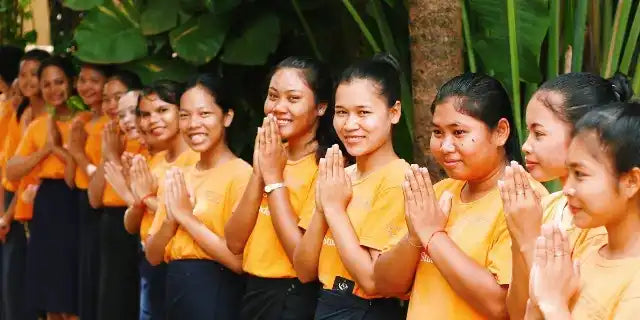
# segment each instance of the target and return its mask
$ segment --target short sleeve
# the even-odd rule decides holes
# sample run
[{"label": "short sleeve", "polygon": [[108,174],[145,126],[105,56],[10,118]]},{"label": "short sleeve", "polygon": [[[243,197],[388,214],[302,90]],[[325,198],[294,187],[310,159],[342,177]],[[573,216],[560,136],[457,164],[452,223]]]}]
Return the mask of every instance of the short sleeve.
[{"label": "short sleeve", "polygon": [[224,222],[226,223],[232,214],[236,209],[238,205],[242,198],[242,197],[250,179],[251,171],[243,172],[236,176],[232,182],[230,189],[230,196],[229,200],[231,205],[231,210],[225,210],[229,213],[224,218]]},{"label": "short sleeve", "polygon": [[399,185],[382,190],[379,192],[372,206],[371,210],[363,224],[360,235],[360,244],[373,249],[382,251],[397,234],[401,232],[406,225],[404,213],[404,196],[402,188]]},{"label": "short sleeve", "polygon": [[37,147],[34,140],[34,135],[37,128],[35,125],[38,123],[34,121],[28,127],[23,137],[21,138],[16,150],[14,154],[21,156],[27,156],[37,151]]},{"label": "short sleeve", "polygon": [[511,240],[503,214],[501,213],[494,232],[494,239],[487,255],[487,264],[486,266],[489,270],[496,278],[498,284],[502,285],[506,285],[510,284],[512,275],[512,261]]}]

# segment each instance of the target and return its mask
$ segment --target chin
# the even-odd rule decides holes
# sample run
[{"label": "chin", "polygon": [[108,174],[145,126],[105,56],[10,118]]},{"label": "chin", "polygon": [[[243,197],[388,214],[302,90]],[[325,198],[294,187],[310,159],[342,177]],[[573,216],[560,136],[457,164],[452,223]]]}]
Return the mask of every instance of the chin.
[{"label": "chin", "polygon": [[211,146],[208,142],[204,144],[190,145],[190,148],[194,151],[200,153],[201,153],[205,152],[211,148]]}]

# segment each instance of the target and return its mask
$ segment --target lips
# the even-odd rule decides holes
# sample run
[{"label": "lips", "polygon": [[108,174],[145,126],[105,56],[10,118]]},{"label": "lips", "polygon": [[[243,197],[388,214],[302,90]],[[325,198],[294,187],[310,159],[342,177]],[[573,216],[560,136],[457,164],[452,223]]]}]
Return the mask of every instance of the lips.
[{"label": "lips", "polygon": [[149,133],[153,135],[158,136],[164,133],[165,128],[163,127],[154,127],[150,129]]},{"label": "lips", "polygon": [[461,163],[461,160],[455,159],[445,159],[443,162],[443,166],[448,167],[454,167]]},{"label": "lips", "polygon": [[365,136],[353,135],[349,135],[351,136],[345,136],[345,143],[349,144],[353,144],[358,143],[364,140],[365,138]]},{"label": "lips", "polygon": [[277,123],[278,126],[284,126],[288,125],[292,123],[292,120],[288,119],[277,119],[276,123]]},{"label": "lips", "polygon": [[188,137],[193,144],[198,144],[203,143],[206,139],[208,135],[205,133],[191,133],[187,135],[189,136]]}]

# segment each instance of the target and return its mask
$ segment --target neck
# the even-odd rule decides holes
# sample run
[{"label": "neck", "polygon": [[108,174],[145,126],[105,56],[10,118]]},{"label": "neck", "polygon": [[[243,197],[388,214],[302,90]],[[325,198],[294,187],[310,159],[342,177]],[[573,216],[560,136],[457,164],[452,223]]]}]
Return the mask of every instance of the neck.
[{"label": "neck", "polygon": [[93,119],[97,119],[101,117],[103,115],[102,108],[102,104],[101,102],[99,103],[95,103],[95,104],[90,106],[93,117]]},{"label": "neck", "polygon": [[56,115],[59,117],[66,117],[71,115],[72,113],[70,109],[68,108],[66,104],[62,104],[64,105],[57,106],[56,109]]},{"label": "neck", "polygon": [[506,158],[503,159],[499,164],[495,165],[493,170],[488,174],[481,178],[476,180],[469,180],[465,186],[462,191],[462,196],[465,201],[472,201],[477,199],[491,190],[497,186],[497,181],[501,179],[504,173],[504,170],[508,162]]},{"label": "neck", "polygon": [[220,142],[208,150],[200,153],[200,160],[197,165],[197,168],[201,170],[207,170],[215,167],[219,165],[235,158],[235,156],[224,142]]},{"label": "neck", "polygon": [[181,154],[189,148],[185,141],[184,140],[181,133],[177,133],[171,142],[168,149],[167,150],[167,160],[168,162],[172,162]]},{"label": "neck", "polygon": [[637,205],[631,205],[632,208],[625,213],[623,218],[618,221],[613,222],[605,226],[608,234],[608,243],[603,253],[606,258],[616,259],[640,256],[640,210]]},{"label": "neck", "polygon": [[389,139],[379,148],[373,152],[369,154],[363,155],[356,157],[357,173],[359,177],[365,176],[390,162],[399,158],[393,149],[392,141]]},{"label": "neck", "polygon": [[46,111],[45,109],[45,105],[44,101],[41,97],[37,96],[29,98],[30,103],[29,106],[31,110],[33,116],[36,117]]},{"label": "neck", "polygon": [[317,121],[311,130],[307,130],[304,134],[298,137],[293,137],[287,140],[287,147],[288,159],[294,161],[298,160],[317,150],[318,146],[318,142],[315,138],[317,129]]}]

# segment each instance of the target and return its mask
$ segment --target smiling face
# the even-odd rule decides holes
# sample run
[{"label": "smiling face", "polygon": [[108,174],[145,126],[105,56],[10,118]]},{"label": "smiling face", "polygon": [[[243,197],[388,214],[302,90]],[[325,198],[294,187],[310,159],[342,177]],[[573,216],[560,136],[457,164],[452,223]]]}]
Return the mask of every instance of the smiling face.
[{"label": "smiling face", "polygon": [[316,106],[314,94],[308,85],[301,70],[290,68],[281,68],[274,73],[270,81],[267,97],[264,104],[264,110],[265,114],[272,114],[276,117],[279,130],[281,135],[284,140],[288,140],[298,138],[307,135],[311,130],[315,130],[318,117],[325,113],[326,106]]},{"label": "smiling face", "polygon": [[534,179],[543,182],[566,177],[567,173],[566,164],[567,150],[570,142],[571,126],[569,123],[559,118],[558,114],[549,108],[543,101],[553,105],[562,105],[564,100],[561,94],[550,91],[538,91],[531,99],[527,106],[526,121],[529,134],[525,142],[522,147],[525,157],[526,167]]},{"label": "smiling face", "polygon": [[86,105],[93,107],[100,107],[102,103],[102,94],[106,79],[104,75],[95,69],[88,67],[82,67],[78,76],[76,86],[78,94]]},{"label": "smiling face", "polygon": [[201,153],[215,148],[224,142],[225,130],[231,123],[233,118],[233,111],[225,112],[217,103],[215,99],[208,90],[198,85],[187,90],[182,96],[180,102],[180,129],[186,141],[193,150]]},{"label": "smiling face", "polygon": [[131,91],[124,94],[120,99],[118,103],[118,115],[119,125],[122,132],[126,133],[127,137],[132,140],[141,138],[137,129],[136,114],[136,105],[137,107],[139,93]]},{"label": "smiling face", "polygon": [[495,129],[491,130],[484,122],[458,111],[457,104],[461,103],[460,97],[449,97],[435,107],[433,117],[433,129],[430,144],[430,150],[437,161],[444,169],[450,178],[469,181],[480,180],[494,172],[497,166],[504,165],[504,147],[509,135],[509,125],[506,119],[501,119]]},{"label": "smiling face", "polygon": [[336,88],[335,103],[335,112],[333,120],[334,127],[339,137],[350,155],[357,157],[373,153],[384,145],[391,142],[391,134],[392,126],[399,122],[401,114],[401,106],[399,102],[389,108],[385,97],[380,94],[376,83],[366,79],[352,79],[351,81],[342,83]]},{"label": "smiling face", "polygon": [[38,77],[38,69],[40,65],[40,62],[36,60],[25,60],[20,63],[20,68],[18,78],[18,86],[23,96],[29,98],[40,94],[40,85]]},{"label": "smiling face", "polygon": [[45,68],[42,72],[40,80],[40,86],[43,98],[46,103],[57,108],[66,105],[66,101],[70,97],[71,89],[71,81],[60,67],[52,65]]},{"label": "smiling face", "polygon": [[626,175],[618,176],[615,172],[613,163],[608,153],[602,146],[599,138],[594,131],[586,131],[573,138],[570,144],[567,158],[568,176],[562,191],[567,196],[569,208],[574,217],[574,223],[577,227],[585,229],[601,226],[620,220],[625,214],[628,199],[624,194]]},{"label": "smiling face", "polygon": [[147,133],[154,144],[164,144],[179,134],[178,111],[178,106],[164,101],[155,93],[151,93],[141,98],[139,106],[140,112],[140,126],[142,131]]},{"label": "smiling face", "polygon": [[120,99],[129,89],[121,81],[116,79],[112,79],[107,82],[103,87],[102,104],[102,110],[105,115],[112,119],[117,119],[118,113],[118,103]]}]

